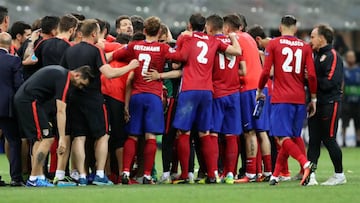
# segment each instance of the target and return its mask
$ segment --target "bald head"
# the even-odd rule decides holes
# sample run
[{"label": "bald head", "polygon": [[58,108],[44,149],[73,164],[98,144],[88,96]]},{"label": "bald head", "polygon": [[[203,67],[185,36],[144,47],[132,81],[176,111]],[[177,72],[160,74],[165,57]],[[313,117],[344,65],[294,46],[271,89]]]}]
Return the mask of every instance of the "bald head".
[{"label": "bald head", "polygon": [[2,32],[1,34],[0,32],[0,47],[2,48],[9,49],[11,45],[12,39],[10,34],[6,32]]}]

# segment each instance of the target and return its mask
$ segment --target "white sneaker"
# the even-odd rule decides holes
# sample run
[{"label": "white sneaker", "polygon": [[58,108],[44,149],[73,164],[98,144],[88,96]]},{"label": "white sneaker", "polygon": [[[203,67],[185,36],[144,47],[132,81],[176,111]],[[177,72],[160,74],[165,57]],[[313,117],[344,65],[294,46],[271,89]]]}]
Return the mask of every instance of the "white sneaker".
[{"label": "white sneaker", "polygon": [[162,184],[170,184],[171,182],[171,177],[170,176],[166,176],[163,174],[160,178],[159,183]]},{"label": "white sneaker", "polygon": [[315,174],[313,171],[310,176],[309,182],[308,182],[307,186],[319,185],[318,184],[318,183],[316,179]]},{"label": "white sneaker", "polygon": [[346,179],[345,175],[339,175],[335,174],[326,181],[320,184],[326,186],[331,186],[345,184],[347,182]]}]

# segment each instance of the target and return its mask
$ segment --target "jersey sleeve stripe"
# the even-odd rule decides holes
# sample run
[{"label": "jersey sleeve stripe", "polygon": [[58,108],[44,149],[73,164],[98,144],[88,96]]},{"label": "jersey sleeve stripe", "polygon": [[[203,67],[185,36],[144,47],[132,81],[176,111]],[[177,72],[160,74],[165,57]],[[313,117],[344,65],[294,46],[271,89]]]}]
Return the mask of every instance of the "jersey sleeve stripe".
[{"label": "jersey sleeve stripe", "polygon": [[35,124],[38,141],[39,139],[40,141],[42,136],[41,131],[40,124],[38,115],[36,101],[33,101],[32,104],[32,108],[33,116]]},{"label": "jersey sleeve stripe", "polygon": [[105,58],[105,55],[102,49],[95,45],[92,46],[94,46],[99,50],[100,54],[103,64],[107,64],[107,62]]},{"label": "jersey sleeve stripe", "polygon": [[109,133],[109,129],[108,126],[109,128],[108,118],[108,114],[107,109],[105,104],[103,104],[104,119],[105,123],[105,127],[106,133]]},{"label": "jersey sleeve stripe", "polygon": [[328,76],[328,80],[331,80],[334,74],[337,62],[337,57],[336,52],[333,48],[331,51],[333,55],[334,58],[332,64],[330,72]]},{"label": "jersey sleeve stripe", "polygon": [[63,94],[61,99],[64,103],[66,100],[66,98],[68,91],[70,83],[70,71],[68,74],[66,83],[64,89]]},{"label": "jersey sleeve stripe", "polygon": [[40,40],[34,48],[33,50],[35,51],[40,45],[42,43],[46,40],[48,39],[43,39],[41,40]]}]

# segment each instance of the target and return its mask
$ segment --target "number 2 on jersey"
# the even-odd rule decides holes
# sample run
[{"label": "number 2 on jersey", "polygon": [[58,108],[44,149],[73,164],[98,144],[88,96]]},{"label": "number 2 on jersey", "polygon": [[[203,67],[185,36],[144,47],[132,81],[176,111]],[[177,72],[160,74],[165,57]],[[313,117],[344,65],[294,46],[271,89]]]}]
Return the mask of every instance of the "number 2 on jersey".
[{"label": "number 2 on jersey", "polygon": [[151,56],[148,54],[140,53],[138,58],[140,62],[141,61],[144,61],[142,68],[142,73],[141,71],[142,76],[145,76],[145,73],[147,73],[149,68],[149,65],[151,60]]},{"label": "number 2 on jersey", "polygon": [[208,60],[208,58],[206,58],[206,55],[208,51],[208,47],[206,43],[202,41],[198,41],[196,45],[198,45],[196,46],[202,49],[200,53],[197,57],[197,61],[202,64],[207,64]]},{"label": "number 2 on jersey", "polygon": [[299,74],[301,71],[302,54],[302,50],[297,48],[294,54],[292,49],[288,47],[284,47],[282,50],[282,55],[285,55],[286,57],[286,58],[282,66],[283,71],[286,72],[292,72],[293,70],[293,66],[290,65],[293,61],[295,55],[295,73]]}]

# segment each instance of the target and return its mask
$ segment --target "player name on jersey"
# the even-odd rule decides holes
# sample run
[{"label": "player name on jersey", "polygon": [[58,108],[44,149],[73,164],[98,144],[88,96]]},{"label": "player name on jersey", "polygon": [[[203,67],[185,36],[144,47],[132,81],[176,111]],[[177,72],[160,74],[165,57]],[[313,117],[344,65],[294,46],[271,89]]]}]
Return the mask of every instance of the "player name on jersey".
[{"label": "player name on jersey", "polygon": [[280,39],[280,44],[285,44],[291,46],[304,46],[304,43],[300,41],[293,41],[286,39]]},{"label": "player name on jersey", "polygon": [[210,38],[206,35],[201,35],[203,36],[196,34],[192,35],[197,38],[202,39],[208,40]]},{"label": "player name on jersey", "polygon": [[156,52],[160,52],[160,46],[149,46],[139,45],[135,45],[134,48],[134,50],[145,51]]}]

